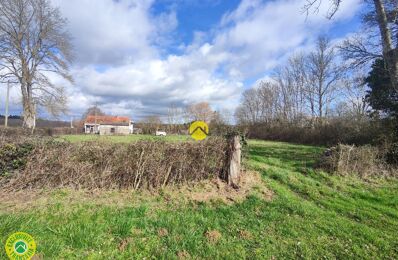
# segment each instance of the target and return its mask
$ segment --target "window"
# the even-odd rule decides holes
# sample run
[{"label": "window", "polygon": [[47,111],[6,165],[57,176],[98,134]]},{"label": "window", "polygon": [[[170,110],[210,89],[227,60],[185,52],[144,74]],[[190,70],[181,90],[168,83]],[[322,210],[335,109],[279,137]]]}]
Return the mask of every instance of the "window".
[{"label": "window", "polygon": [[110,133],[115,133],[115,128],[110,128]]}]

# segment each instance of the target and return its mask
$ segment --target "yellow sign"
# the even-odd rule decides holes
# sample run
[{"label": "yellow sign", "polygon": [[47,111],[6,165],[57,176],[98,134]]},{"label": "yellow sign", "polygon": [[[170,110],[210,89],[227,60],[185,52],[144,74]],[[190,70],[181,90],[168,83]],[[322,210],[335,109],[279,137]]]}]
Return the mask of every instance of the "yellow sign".
[{"label": "yellow sign", "polygon": [[204,140],[207,136],[209,134],[209,130],[208,126],[205,122],[201,121],[196,121],[192,123],[189,128],[189,133],[193,139],[198,140]]},{"label": "yellow sign", "polygon": [[22,232],[16,232],[9,236],[7,240],[5,245],[6,253],[10,259],[15,260],[13,259],[18,259],[23,260],[32,258],[36,251],[36,244],[33,238],[33,237],[26,233]]}]

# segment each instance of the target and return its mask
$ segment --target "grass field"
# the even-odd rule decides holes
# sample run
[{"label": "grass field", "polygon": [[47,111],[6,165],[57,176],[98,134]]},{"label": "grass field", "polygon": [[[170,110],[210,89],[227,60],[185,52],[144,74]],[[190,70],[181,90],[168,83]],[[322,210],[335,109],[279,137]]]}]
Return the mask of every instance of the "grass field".
[{"label": "grass field", "polygon": [[[152,197],[145,196],[141,199],[133,193],[127,197],[119,197],[124,202],[122,206],[110,203],[97,206],[94,200],[72,200],[68,197],[74,192],[63,191],[53,192],[52,199],[56,199],[57,203],[21,211],[17,209],[3,209],[0,215],[0,228],[1,242],[4,244],[9,234],[18,231],[28,232],[34,237],[38,245],[38,255],[46,259],[136,259],[151,258],[176,259],[180,258],[231,259],[243,258],[252,259],[321,259],[398,259],[398,180],[377,180],[370,182],[365,182],[355,178],[343,178],[316,171],[312,168],[317,156],[323,148],[259,141],[250,141],[250,157],[246,163],[248,168],[260,172],[266,185],[275,193],[271,201],[264,200],[257,196],[249,196],[244,202],[229,205],[218,201],[203,203],[177,203],[161,193]],[[0,253],[0,259],[5,258],[4,248]],[[113,196],[119,196],[116,191]]]},{"label": "grass field", "polygon": [[158,140],[173,141],[171,142],[178,141],[195,141],[188,135],[170,135],[163,137],[164,136],[146,135],[138,135],[116,136],[118,135],[112,136],[89,135],[85,135],[84,134],[80,135],[64,135],[57,138],[59,139],[66,140],[71,142],[94,141],[108,141],[121,143],[125,143],[132,142],[140,140]]}]

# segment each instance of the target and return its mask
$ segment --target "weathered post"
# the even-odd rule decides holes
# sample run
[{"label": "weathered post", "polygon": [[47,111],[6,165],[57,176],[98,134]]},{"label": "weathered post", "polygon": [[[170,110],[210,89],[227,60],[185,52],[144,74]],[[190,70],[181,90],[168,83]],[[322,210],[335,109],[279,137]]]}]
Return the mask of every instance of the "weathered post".
[{"label": "weathered post", "polygon": [[231,138],[230,149],[229,167],[228,178],[228,184],[234,187],[234,188],[238,188],[240,186],[238,186],[240,178],[241,162],[241,149],[240,138],[239,136],[235,136]]},{"label": "weathered post", "polygon": [[9,80],[7,84],[6,100],[5,109],[6,109],[5,112],[5,127],[8,127],[8,123],[9,111],[9,105],[10,85]]}]

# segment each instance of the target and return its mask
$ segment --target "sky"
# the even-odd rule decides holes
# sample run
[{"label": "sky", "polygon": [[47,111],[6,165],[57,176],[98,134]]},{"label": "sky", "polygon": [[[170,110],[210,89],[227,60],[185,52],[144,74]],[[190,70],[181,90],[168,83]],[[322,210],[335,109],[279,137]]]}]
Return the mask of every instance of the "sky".
[{"label": "sky", "polygon": [[[171,104],[180,107],[199,102],[209,102],[213,109],[218,111],[227,110],[233,112],[239,103],[243,91],[254,86],[260,79],[266,78],[292,54],[310,49],[319,35],[327,35],[334,41],[338,41],[358,30],[360,23],[359,14],[361,10],[361,0],[345,0],[333,19],[327,19],[328,1],[323,1],[317,13],[306,14],[301,12],[306,0],[280,0],[272,1],[250,0],[76,0],[50,0],[68,21],[68,30],[72,37],[75,58],[71,66],[71,73],[74,79],[74,84],[66,82],[56,75],[48,75],[53,83],[64,86],[67,91],[69,114],[62,118],[79,117],[88,108],[96,104],[106,113],[111,115],[130,116],[135,122],[149,115],[157,115],[166,120],[167,110]],[[21,114],[20,95],[15,87],[11,94],[11,114]],[[0,110],[4,111],[4,98],[5,88],[1,88]],[[41,117],[48,117],[44,111],[40,111]]]}]

